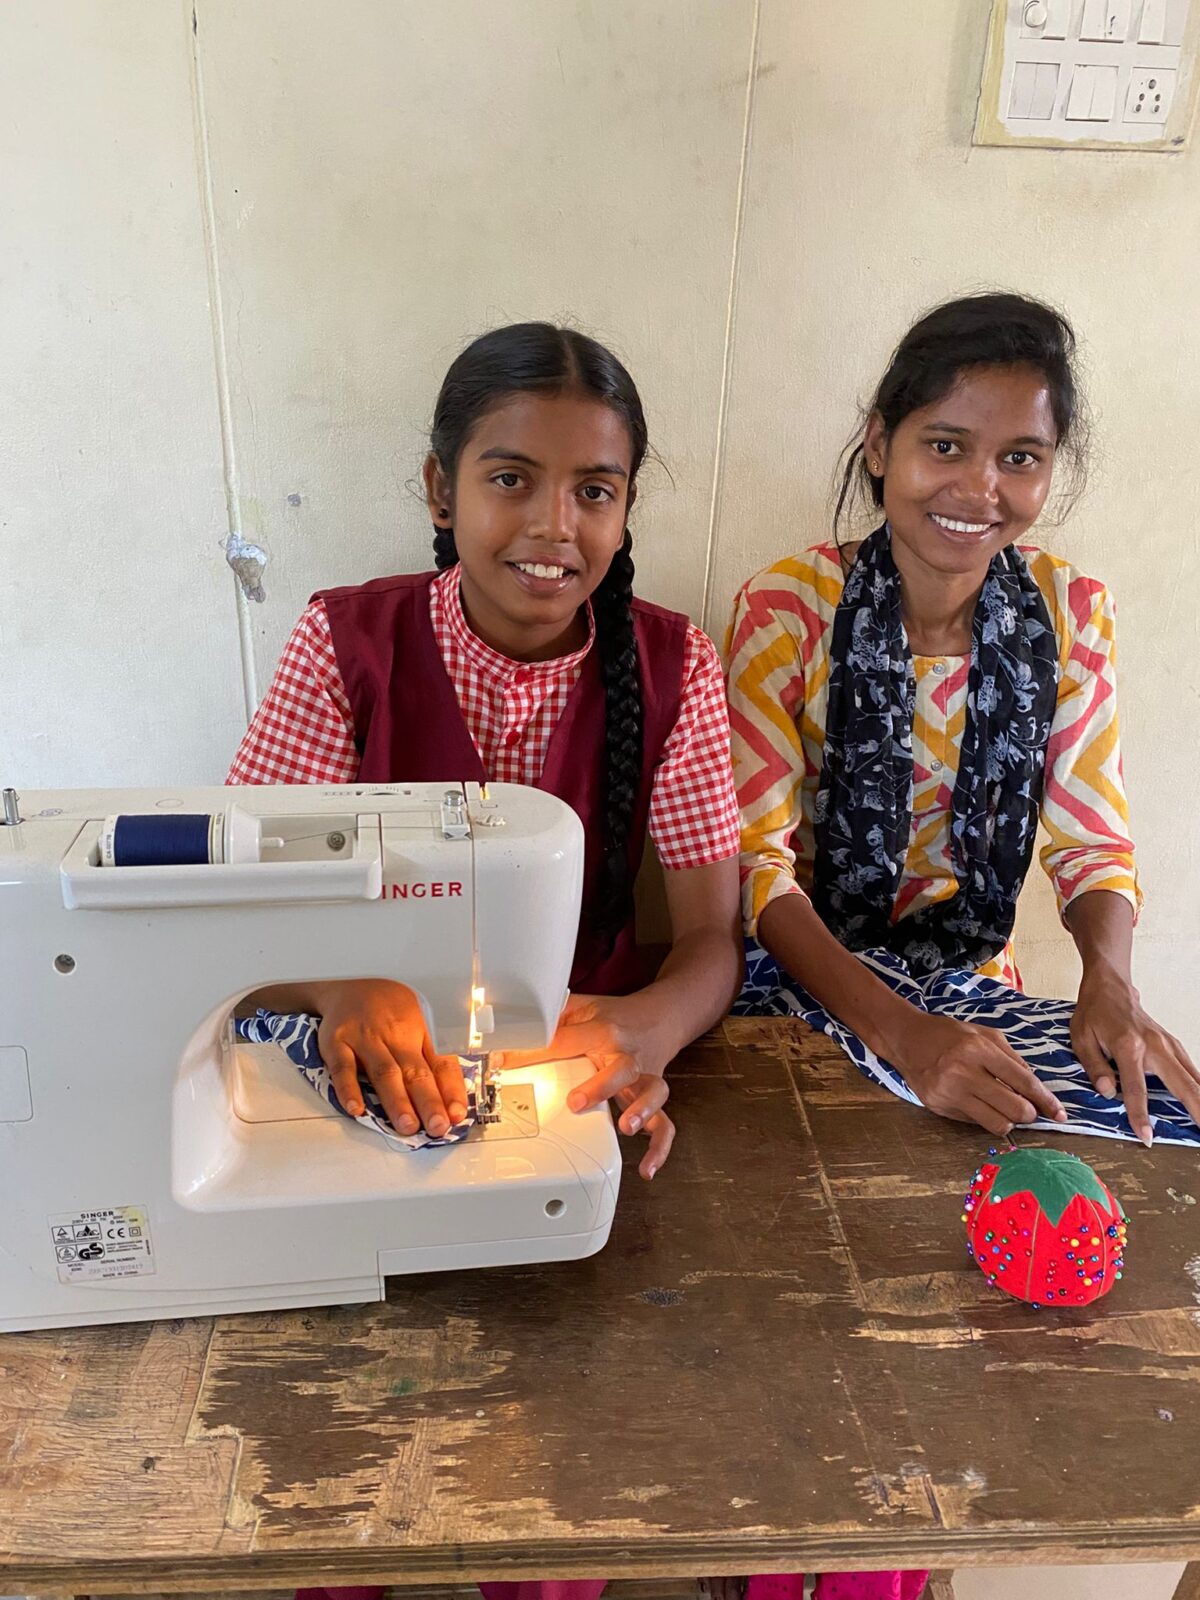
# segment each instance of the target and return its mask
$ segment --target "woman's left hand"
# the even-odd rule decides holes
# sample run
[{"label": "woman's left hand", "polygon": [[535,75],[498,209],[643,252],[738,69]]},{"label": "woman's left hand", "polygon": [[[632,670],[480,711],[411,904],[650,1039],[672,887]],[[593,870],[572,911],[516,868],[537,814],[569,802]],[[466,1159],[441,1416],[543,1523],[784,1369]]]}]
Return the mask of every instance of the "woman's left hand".
[{"label": "woman's left hand", "polygon": [[663,1076],[669,1061],[637,996],[605,997],[572,995],[562,1013],[555,1036],[545,1050],[496,1053],[493,1062],[506,1069],[543,1061],[588,1057],[596,1067],[596,1074],[571,1092],[566,1103],[573,1112],[581,1112],[612,1097],[623,1108],[618,1119],[619,1130],[628,1136],[644,1131],[650,1143],[638,1169],[643,1179],[652,1180],[668,1157],[675,1135],[675,1125],[663,1109],[670,1092]]},{"label": "woman's left hand", "polygon": [[1118,1079],[1131,1126],[1145,1145],[1153,1143],[1147,1104],[1146,1075],[1153,1074],[1178,1098],[1195,1122],[1200,1125],[1200,1072],[1178,1040],[1155,1022],[1143,1008],[1136,988],[1110,971],[1084,975],[1071,1025],[1072,1046],[1099,1093],[1110,1099],[1116,1094]]}]

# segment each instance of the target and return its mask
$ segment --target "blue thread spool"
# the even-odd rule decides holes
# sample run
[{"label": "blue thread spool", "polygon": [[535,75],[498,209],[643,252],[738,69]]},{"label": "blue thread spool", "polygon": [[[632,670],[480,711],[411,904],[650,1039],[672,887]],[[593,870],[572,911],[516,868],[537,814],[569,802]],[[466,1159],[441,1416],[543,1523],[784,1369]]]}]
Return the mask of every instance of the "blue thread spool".
[{"label": "blue thread spool", "polygon": [[100,865],[105,866],[158,866],[209,863],[222,860],[223,815],[168,813],[147,815],[125,814],[107,817],[100,838]]}]

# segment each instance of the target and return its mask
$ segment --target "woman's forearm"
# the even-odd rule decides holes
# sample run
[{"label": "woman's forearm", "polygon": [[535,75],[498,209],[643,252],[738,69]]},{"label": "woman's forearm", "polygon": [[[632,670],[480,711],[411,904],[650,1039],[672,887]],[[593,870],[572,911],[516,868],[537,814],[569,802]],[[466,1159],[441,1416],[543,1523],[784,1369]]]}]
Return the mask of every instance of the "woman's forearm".
[{"label": "woman's forearm", "polygon": [[905,1026],[913,1021],[913,1008],[885,984],[838,941],[821,920],[807,895],[790,893],[771,900],[759,916],[758,940],[783,968],[827,1010],[851,1028],[874,1053],[895,1063],[902,1053],[899,1042]]},{"label": "woman's forearm", "polygon": [[1066,908],[1065,920],[1079,953],[1083,969],[1083,981],[1097,977],[1132,985],[1131,969],[1134,911],[1125,897],[1110,891],[1096,890],[1081,895]]},{"label": "woman's forearm", "polygon": [[706,927],[689,930],[676,939],[653,983],[629,998],[655,1018],[654,1026],[668,1060],[727,1015],[740,989],[744,966],[739,932]]}]

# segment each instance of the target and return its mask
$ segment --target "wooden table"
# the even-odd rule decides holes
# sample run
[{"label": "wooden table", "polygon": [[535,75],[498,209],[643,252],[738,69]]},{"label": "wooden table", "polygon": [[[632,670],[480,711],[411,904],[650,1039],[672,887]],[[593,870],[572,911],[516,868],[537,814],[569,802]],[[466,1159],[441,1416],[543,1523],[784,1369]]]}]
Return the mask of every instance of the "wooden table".
[{"label": "wooden table", "polygon": [[228,1590],[340,1581],[426,1585],[490,1577],[669,1575],[965,1564],[1168,1560],[1200,1556],[1200,1205],[1197,1153],[1084,1139],[1070,1142],[1109,1182],[1132,1216],[1128,1272],[1114,1294],[1088,1311],[1034,1312],[991,1290],[965,1253],[960,1199],[988,1137],[908,1108],[865,1082],[830,1045],[792,1022],[733,1021],[691,1049],[673,1070],[673,1105],[681,1130],[671,1162],[651,1188],[628,1173],[610,1246],[584,1263],[392,1279],[385,1304],[0,1337],[0,1593]]}]

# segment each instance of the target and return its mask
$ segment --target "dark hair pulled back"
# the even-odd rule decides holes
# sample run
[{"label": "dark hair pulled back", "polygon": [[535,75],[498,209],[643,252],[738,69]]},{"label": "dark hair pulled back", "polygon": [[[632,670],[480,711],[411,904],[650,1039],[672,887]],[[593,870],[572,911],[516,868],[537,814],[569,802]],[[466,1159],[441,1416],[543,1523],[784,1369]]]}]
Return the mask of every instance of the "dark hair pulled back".
[{"label": "dark hair pulled back", "polygon": [[983,368],[1027,366],[1037,369],[1046,382],[1057,433],[1056,454],[1069,464],[1064,508],[1076,499],[1083,485],[1087,427],[1075,367],[1076,339],[1069,321],[1059,310],[1038,300],[1012,293],[980,293],[947,302],[925,314],[911,327],[893,353],[887,369],[839,463],[841,478],[834,515],[835,538],[856,499],[869,511],[883,507],[883,477],[870,473],[864,452],[865,425],[871,415],[878,411],[889,437],[908,415],[945,397],[965,373]]},{"label": "dark hair pulled back", "polygon": [[[530,392],[549,394],[576,392],[592,396],[610,406],[625,422],[631,441],[630,489],[645,458],[649,438],[640,397],[629,372],[608,349],[579,331],[534,321],[496,329],[475,340],[455,359],[446,375],[436,403],[430,445],[448,481],[453,482],[463,448],[483,415],[515,393]],[[641,777],[643,753],[643,707],[632,607],[634,572],[631,535],[626,527],[622,544],[592,599],[597,644],[605,692],[605,812],[602,866],[596,932],[611,942],[630,915],[633,894],[628,865],[629,835]],[[437,568],[446,569],[459,561],[453,529],[435,526],[434,551]]]}]

